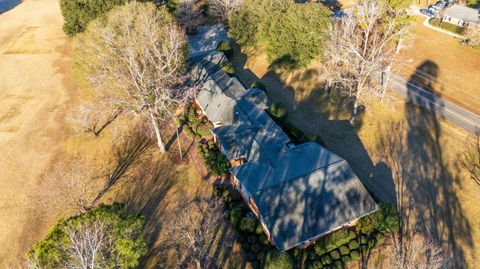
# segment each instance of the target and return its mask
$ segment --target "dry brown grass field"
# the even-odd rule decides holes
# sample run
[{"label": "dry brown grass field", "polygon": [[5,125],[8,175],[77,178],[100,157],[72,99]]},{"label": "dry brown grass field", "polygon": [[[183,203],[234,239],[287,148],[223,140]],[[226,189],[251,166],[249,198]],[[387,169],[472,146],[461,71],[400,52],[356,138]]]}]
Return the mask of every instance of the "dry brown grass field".
[{"label": "dry brown grass field", "polygon": [[43,206],[38,200],[38,195],[44,191],[41,186],[41,175],[45,172],[56,157],[61,148],[62,142],[70,135],[64,119],[75,88],[68,73],[70,46],[61,29],[62,23],[58,2],[54,0],[45,0],[41,1],[25,1],[13,9],[0,15],[0,166],[0,238],[0,268],[8,264],[15,265],[28,247],[44,233],[52,223],[52,218],[40,213]]},{"label": "dry brown grass field", "polygon": [[[478,201],[480,189],[463,171],[460,160],[467,134],[459,128],[447,123],[439,117],[411,105],[407,100],[394,96],[382,104],[372,104],[363,114],[354,129],[349,125],[350,107],[347,98],[338,96],[333,92],[329,94],[322,89],[318,71],[314,66],[305,70],[294,72],[286,72],[269,70],[263,54],[251,50],[247,51],[248,57],[237,48],[233,60],[237,73],[247,85],[258,79],[267,86],[267,93],[272,100],[281,102],[287,105],[289,114],[287,119],[307,133],[317,134],[325,141],[327,148],[347,160],[365,185],[378,199],[395,203],[402,215],[404,232],[408,234],[420,234],[443,245],[450,262],[450,268],[478,268],[480,252],[480,205]],[[372,268],[382,267],[382,255],[378,255],[370,261]]]},{"label": "dry brown grass field", "polygon": [[[108,128],[97,138],[90,134],[75,131],[70,120],[81,99],[90,95],[75,85],[71,68],[71,42],[62,31],[62,20],[58,0],[26,0],[12,10],[0,15],[0,197],[0,267],[21,268],[25,253],[33,244],[44,236],[60,217],[67,217],[73,213],[54,196],[50,189],[51,183],[46,180],[55,164],[71,161],[80,157],[102,176],[116,166],[116,150],[121,149],[125,141],[116,139],[115,128]],[[155,147],[150,147],[141,158],[141,165],[134,167],[125,179],[116,184],[100,202],[123,201],[131,212],[142,212],[146,217],[145,236],[151,247],[148,257],[141,262],[147,268],[155,268],[165,255],[159,255],[161,243],[165,240],[162,236],[162,226],[170,217],[171,211],[176,208],[180,198],[187,197],[191,198],[209,196],[211,192],[211,186],[200,178],[192,164],[187,161],[173,163],[178,158],[174,150],[167,156],[160,156]],[[117,124],[122,127],[124,121]]]},{"label": "dry brown grass field", "polygon": [[[409,49],[403,50],[399,58],[397,67],[400,71],[402,75],[408,79],[415,73],[414,80],[425,79],[432,80],[435,93],[451,101],[480,115],[480,72],[480,50],[476,50],[466,45],[463,46],[459,44],[460,40],[428,28],[423,25],[424,17],[417,16],[415,24],[415,36]],[[418,68],[425,63],[429,63],[427,68]]]}]

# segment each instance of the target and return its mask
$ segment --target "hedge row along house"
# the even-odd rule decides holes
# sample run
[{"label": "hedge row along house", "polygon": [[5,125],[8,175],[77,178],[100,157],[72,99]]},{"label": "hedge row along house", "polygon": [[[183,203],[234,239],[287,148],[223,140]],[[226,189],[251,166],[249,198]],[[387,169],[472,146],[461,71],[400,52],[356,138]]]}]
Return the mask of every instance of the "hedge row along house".
[{"label": "hedge row along house", "polygon": [[345,160],[316,143],[310,142],[294,145],[282,129],[271,119],[266,111],[270,102],[265,92],[259,89],[247,89],[234,77],[229,77],[220,67],[226,58],[222,52],[214,52],[198,60],[194,72],[195,76],[204,85],[194,100],[200,113],[204,113],[213,124],[213,136],[221,151],[230,161],[232,166],[229,170],[232,182],[260,221],[267,237],[279,250],[285,251],[292,248],[307,246],[319,238],[339,229],[354,225],[358,219],[377,210],[378,206]]}]

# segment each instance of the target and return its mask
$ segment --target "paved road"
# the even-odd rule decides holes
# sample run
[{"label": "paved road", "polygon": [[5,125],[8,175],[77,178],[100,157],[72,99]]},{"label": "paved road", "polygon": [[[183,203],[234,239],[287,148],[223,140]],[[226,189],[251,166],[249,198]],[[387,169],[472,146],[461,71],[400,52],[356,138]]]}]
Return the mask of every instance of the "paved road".
[{"label": "paved road", "polygon": [[408,99],[415,104],[428,110],[433,113],[435,113],[440,116],[466,130],[470,132],[474,132],[480,128],[480,115],[475,114],[459,106],[440,97],[436,96],[429,92],[408,82],[406,79],[398,75],[392,75],[390,82],[390,86],[395,92]]}]

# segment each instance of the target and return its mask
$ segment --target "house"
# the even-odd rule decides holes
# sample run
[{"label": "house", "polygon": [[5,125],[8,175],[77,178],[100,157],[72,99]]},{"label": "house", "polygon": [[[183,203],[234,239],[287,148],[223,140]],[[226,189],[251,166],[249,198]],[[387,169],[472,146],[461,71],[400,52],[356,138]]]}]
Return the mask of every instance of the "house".
[{"label": "house", "polygon": [[307,246],[317,239],[339,229],[354,225],[358,219],[379,209],[359,179],[345,160],[316,143],[309,142],[295,146],[282,128],[273,121],[265,110],[270,103],[265,92],[259,89],[247,89],[235,78],[230,78],[219,66],[225,59],[222,53],[215,52],[198,61],[196,73],[204,85],[196,97],[197,104],[214,125],[212,132],[221,151],[232,163],[230,170],[233,183],[260,221],[265,233],[272,244],[283,251],[296,247]]},{"label": "house", "polygon": [[458,25],[464,27],[471,27],[480,26],[480,15],[478,10],[457,4],[453,4],[453,5],[445,9],[443,13],[443,20],[452,24]]}]

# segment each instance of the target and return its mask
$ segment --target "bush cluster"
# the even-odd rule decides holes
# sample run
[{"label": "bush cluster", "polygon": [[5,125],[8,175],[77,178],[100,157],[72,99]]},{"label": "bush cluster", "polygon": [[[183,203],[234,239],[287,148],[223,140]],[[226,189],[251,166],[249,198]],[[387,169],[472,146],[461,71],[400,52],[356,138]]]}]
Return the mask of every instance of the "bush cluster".
[{"label": "bush cluster", "polygon": [[237,241],[240,245],[245,257],[251,264],[252,268],[262,268],[266,267],[271,268],[293,268],[292,266],[286,267],[277,267],[289,263],[292,259],[288,253],[278,255],[278,253],[272,254],[272,252],[278,252],[270,243],[267,238],[259,221],[256,217],[247,217],[247,213],[251,212],[243,199],[234,200],[229,190],[225,187],[221,185],[214,185],[214,192],[217,197],[221,197],[225,203],[226,210],[228,211],[227,218],[237,232]]},{"label": "bush cluster", "polygon": [[221,41],[218,45],[216,50],[224,53],[226,57],[231,57],[233,54],[233,50],[232,46],[229,41]]},{"label": "bush cluster", "polygon": [[220,66],[222,69],[222,70],[226,72],[228,76],[233,77],[235,76],[236,72],[234,68],[232,63],[229,61],[225,61],[221,63]]},{"label": "bush cluster", "polygon": [[283,104],[278,102],[274,102],[269,106],[268,111],[269,115],[270,114],[274,120],[282,122],[286,120],[288,113],[286,106]]},{"label": "bush cluster", "polygon": [[180,117],[180,121],[183,125],[183,132],[187,135],[193,138],[207,137],[211,135],[210,129],[214,127],[207,118],[203,116],[198,116],[193,106],[189,106],[185,113]]},{"label": "bush cluster", "polygon": [[389,204],[381,203],[378,211],[359,220],[358,224],[350,230],[346,229],[336,231],[316,241],[314,245],[305,250],[307,257],[306,268],[342,268],[352,261],[360,259],[362,255],[367,255],[370,250],[384,243],[386,235],[391,233],[398,232],[399,222],[398,214],[394,207]]},{"label": "bush cluster", "polygon": [[228,176],[228,170],[230,166],[228,159],[222,154],[213,140],[205,140],[198,143],[198,151],[203,159],[204,162],[210,174],[214,176]]},{"label": "bush cluster", "polygon": [[229,35],[237,41],[241,46],[252,46],[265,47],[268,59],[271,64],[277,64],[283,67],[290,68],[297,68],[306,66],[314,59],[322,55],[324,43],[327,37],[331,22],[330,16],[330,12],[326,6],[313,3],[308,3],[298,4],[291,0],[245,0],[241,9],[231,15],[229,19]]}]

